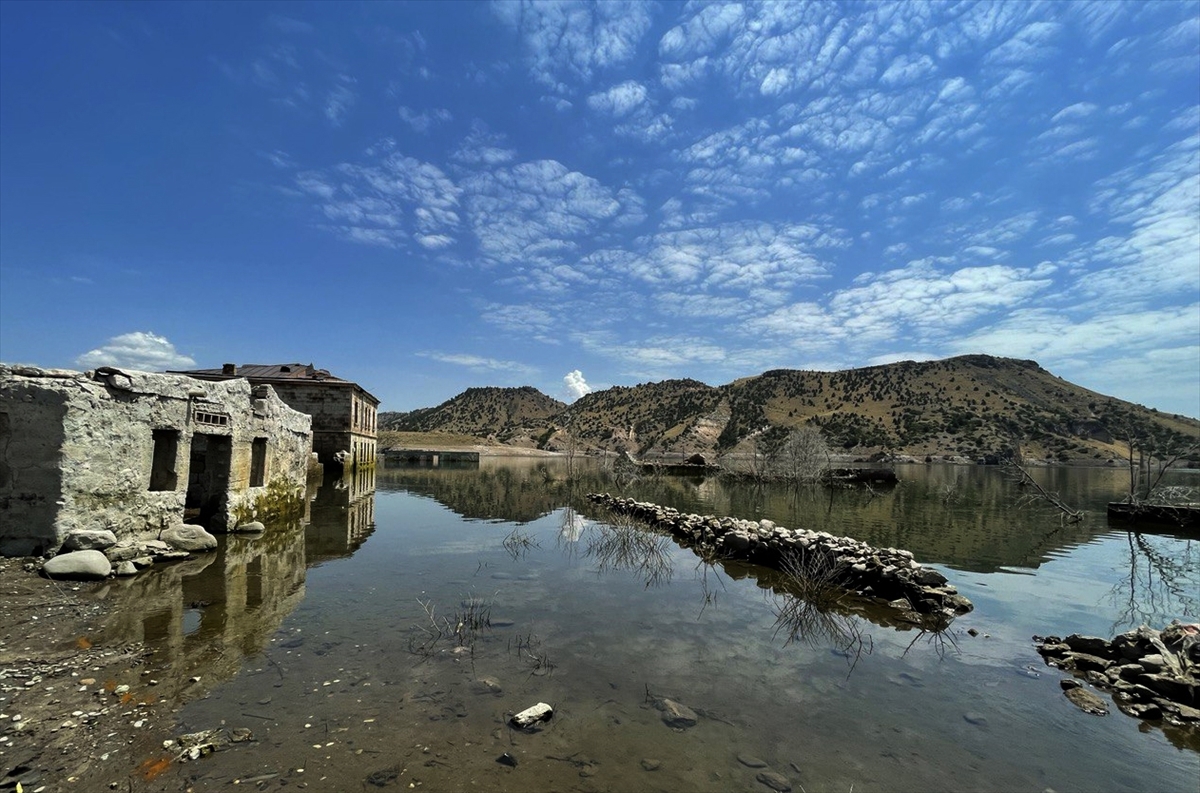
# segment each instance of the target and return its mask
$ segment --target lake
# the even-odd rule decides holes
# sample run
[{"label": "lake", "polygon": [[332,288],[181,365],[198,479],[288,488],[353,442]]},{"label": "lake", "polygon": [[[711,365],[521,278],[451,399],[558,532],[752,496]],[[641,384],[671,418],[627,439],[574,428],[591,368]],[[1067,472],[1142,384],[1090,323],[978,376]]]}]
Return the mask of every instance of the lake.
[{"label": "lake", "polygon": [[[992,467],[900,466],[895,488],[829,490],[660,475],[622,482],[594,466],[569,479],[562,461],[487,459],[472,469],[383,468],[321,485],[306,526],[274,527],[259,539],[228,535],[215,555],[109,585],[111,638],[151,642],[162,694],[183,701],[179,732],[249,726],[256,739],[179,766],[152,782],[153,789],[225,790],[231,785],[318,790],[402,789],[512,791],[767,791],[785,779],[795,791],[1197,790],[1200,744],[1195,733],[1143,723],[1116,710],[1104,718],[1083,714],[1067,701],[1058,685],[1064,674],[1041,663],[1031,636],[1080,632],[1108,637],[1143,623],[1160,628],[1173,618],[1195,622],[1200,590],[1198,541],[1167,529],[1135,534],[1105,519],[1104,504],[1121,496],[1129,476],[1122,469],[1037,469],[1033,476],[1088,516],[1072,526]],[[900,629],[848,612],[815,612],[774,589],[779,577],[757,567],[702,559],[666,537],[608,522],[584,498],[591,491],[613,492],[697,513],[774,521],[906,549],[947,576],[976,606],[939,635]],[[508,728],[507,717],[541,701],[554,707],[554,717],[532,734]],[[696,711],[696,725],[674,729],[663,720],[663,698]],[[1200,486],[1200,474],[1181,472],[1175,483]]]}]

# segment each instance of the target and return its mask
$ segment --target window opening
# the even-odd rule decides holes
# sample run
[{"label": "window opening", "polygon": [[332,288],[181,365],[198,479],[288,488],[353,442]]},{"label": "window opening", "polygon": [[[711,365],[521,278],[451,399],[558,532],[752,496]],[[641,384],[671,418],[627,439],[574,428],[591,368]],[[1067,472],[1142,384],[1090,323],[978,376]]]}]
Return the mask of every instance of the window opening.
[{"label": "window opening", "polygon": [[250,475],[250,487],[260,487],[265,484],[267,455],[267,438],[255,438],[252,443],[252,449]]},{"label": "window opening", "polygon": [[178,480],[176,470],[176,463],[179,438],[180,434],[177,430],[162,429],[152,430],[153,444],[152,466],[149,487],[149,491],[173,491],[177,488]]}]

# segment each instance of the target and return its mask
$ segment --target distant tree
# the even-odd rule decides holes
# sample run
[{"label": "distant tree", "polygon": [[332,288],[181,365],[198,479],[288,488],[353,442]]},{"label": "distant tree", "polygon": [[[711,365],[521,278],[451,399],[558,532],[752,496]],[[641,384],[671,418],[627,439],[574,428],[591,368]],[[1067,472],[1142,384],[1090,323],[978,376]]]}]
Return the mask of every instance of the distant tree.
[{"label": "distant tree", "polygon": [[1128,461],[1130,482],[1127,500],[1132,503],[1172,502],[1179,494],[1176,488],[1163,487],[1162,481],[1167,471],[1174,465],[1188,460],[1200,452],[1200,439],[1188,436],[1148,423],[1136,423],[1128,420],[1115,435],[1125,441],[1128,447]]},{"label": "distant tree", "polygon": [[809,424],[792,431],[771,457],[771,467],[776,474],[793,481],[808,482],[819,480],[830,466],[830,450],[820,429]]}]

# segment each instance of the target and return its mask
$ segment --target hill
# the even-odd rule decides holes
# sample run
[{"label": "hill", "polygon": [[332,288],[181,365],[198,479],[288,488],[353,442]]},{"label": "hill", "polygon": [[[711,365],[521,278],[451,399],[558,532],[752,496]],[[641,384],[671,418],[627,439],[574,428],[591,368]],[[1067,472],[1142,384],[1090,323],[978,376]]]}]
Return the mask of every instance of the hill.
[{"label": "hill", "polygon": [[693,380],[671,380],[594,392],[567,406],[533,389],[471,389],[438,407],[404,414],[386,426],[395,429],[456,432],[501,443],[550,449],[603,449],[649,455],[745,453],[778,445],[795,427],[817,425],[837,452],[864,457],[881,454],[976,459],[1008,454],[1016,447],[1027,457],[1065,462],[1127,459],[1129,437],[1153,437],[1156,444],[1195,444],[1200,438],[1200,421],[1157,411],[1090,391],[1054,375],[1031,361],[970,354],[939,361],[898,363],[834,372],[775,370],[716,387]]},{"label": "hill", "polygon": [[380,413],[378,417],[378,429],[412,433],[439,432],[470,436],[486,441],[519,445],[529,445],[531,432],[541,433],[548,424],[548,419],[561,413],[568,405],[544,394],[531,386],[515,388],[483,387],[471,388],[436,407],[420,409],[405,413]]}]

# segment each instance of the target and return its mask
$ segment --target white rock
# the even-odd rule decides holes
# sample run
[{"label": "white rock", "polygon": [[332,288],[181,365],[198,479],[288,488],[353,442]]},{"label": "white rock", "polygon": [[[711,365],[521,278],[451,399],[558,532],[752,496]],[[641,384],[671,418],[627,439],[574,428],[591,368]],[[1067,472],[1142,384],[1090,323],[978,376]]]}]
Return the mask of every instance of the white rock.
[{"label": "white rock", "polygon": [[526,728],[539,722],[548,720],[553,716],[553,711],[550,705],[539,702],[539,703],[518,713],[511,718],[511,722],[516,726],[522,728]]}]

